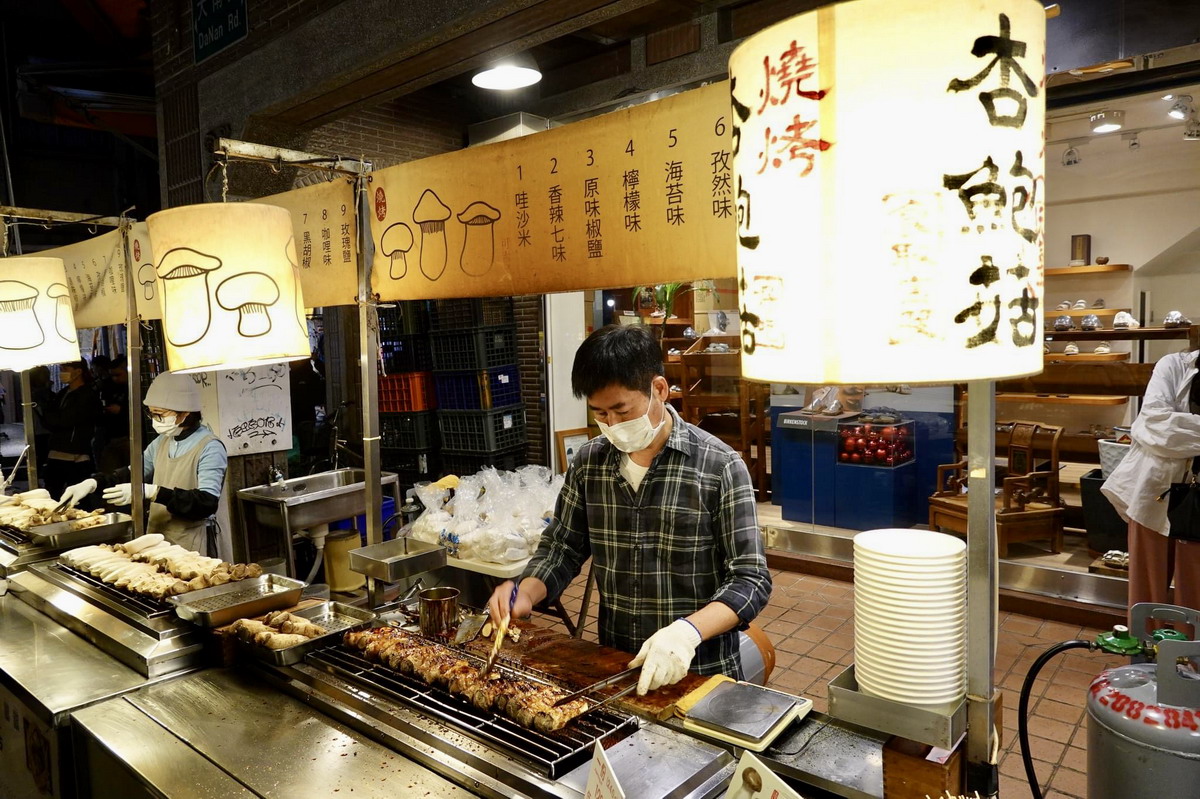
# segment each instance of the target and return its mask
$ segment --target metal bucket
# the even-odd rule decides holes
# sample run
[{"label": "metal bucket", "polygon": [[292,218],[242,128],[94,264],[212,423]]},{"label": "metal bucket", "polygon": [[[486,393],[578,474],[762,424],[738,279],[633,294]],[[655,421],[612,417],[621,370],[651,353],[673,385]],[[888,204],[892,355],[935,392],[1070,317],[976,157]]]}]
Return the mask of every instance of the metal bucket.
[{"label": "metal bucket", "polygon": [[457,599],[460,593],[458,589],[449,587],[436,587],[421,591],[418,595],[419,599],[419,627],[422,634],[428,637],[448,637],[457,622]]}]

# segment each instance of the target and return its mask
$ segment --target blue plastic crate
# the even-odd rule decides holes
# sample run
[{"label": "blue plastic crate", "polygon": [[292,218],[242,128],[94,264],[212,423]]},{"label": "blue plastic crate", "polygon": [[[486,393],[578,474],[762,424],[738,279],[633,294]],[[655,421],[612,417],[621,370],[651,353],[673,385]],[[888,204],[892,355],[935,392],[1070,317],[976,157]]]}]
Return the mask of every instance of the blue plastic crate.
[{"label": "blue plastic crate", "polygon": [[438,371],[457,371],[478,370],[517,363],[516,327],[511,325],[470,328],[459,331],[439,331],[431,335],[434,369]]},{"label": "blue plastic crate", "polygon": [[442,299],[433,301],[431,313],[431,325],[433,329],[441,331],[450,331],[466,329],[481,326],[494,326],[511,324],[514,320],[514,309],[512,297],[499,298],[463,299]]},{"label": "blue plastic crate", "polygon": [[380,348],[384,370],[387,374],[421,371],[430,371],[433,366],[433,360],[429,334],[410,334],[385,337],[381,335]]},{"label": "blue plastic crate", "polygon": [[518,365],[508,365],[477,371],[451,372],[437,372],[434,376],[439,408],[454,410],[476,410],[510,406],[521,402],[521,398]]}]

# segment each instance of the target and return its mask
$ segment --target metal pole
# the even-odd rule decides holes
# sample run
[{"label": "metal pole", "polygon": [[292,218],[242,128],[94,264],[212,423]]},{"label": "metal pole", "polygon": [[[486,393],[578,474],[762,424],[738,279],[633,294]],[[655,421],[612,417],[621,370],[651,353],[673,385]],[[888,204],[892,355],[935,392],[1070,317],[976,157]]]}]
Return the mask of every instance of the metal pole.
[{"label": "metal pole", "polygon": [[28,489],[32,490],[38,487],[38,454],[36,444],[34,416],[35,403],[32,397],[32,390],[29,370],[22,370],[19,375],[22,398],[23,417],[25,441],[29,449],[25,460],[27,472]]},{"label": "metal pole", "polygon": [[[127,340],[126,345],[130,464],[130,483],[135,486],[142,486],[144,478],[142,418],[140,413],[141,401],[141,338],[140,331],[141,319],[138,312],[134,278],[135,266],[131,258],[130,237],[132,221],[124,217],[120,228],[124,254],[126,294],[127,298]],[[131,492],[131,514],[133,518],[134,538],[144,534],[145,514],[144,488]]]},{"label": "metal pole", "polygon": [[984,797],[998,796],[998,770],[993,753],[996,740],[994,706],[994,673],[998,592],[998,569],[995,524],[994,459],[995,437],[995,383],[989,379],[968,382],[967,419],[968,433],[967,446],[968,487],[967,584],[968,621],[967,656],[967,793]]},{"label": "metal pole", "polygon": [[[369,184],[371,180],[369,175],[361,174],[356,177],[356,208],[358,231],[358,254],[359,288],[358,294],[360,357],[361,405],[366,513],[367,545],[382,543],[382,499],[379,425],[377,413],[378,403],[377,360],[378,346],[378,318],[371,283],[374,250],[369,221],[371,212]],[[376,581],[368,576],[368,595],[372,608],[379,605]]]}]

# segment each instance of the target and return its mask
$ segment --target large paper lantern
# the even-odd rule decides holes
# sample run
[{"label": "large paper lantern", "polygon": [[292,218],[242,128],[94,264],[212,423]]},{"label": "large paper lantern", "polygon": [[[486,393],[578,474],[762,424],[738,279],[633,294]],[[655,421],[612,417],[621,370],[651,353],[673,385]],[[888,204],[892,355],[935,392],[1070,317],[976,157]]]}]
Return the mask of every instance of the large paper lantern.
[{"label": "large paper lantern", "polygon": [[952,382],[1032,374],[1042,370],[1045,11],[1033,0],[977,0],[949,5],[921,0],[855,0],[798,16],[747,39],[730,59],[744,375],[753,379],[821,384]]},{"label": "large paper lantern", "polygon": [[152,215],[147,220],[161,299],[168,365],[172,371],[191,372],[242,368],[259,363],[310,357],[309,343],[294,248],[291,216],[287,210],[271,205],[214,203],[169,209]]},{"label": "large paper lantern", "polygon": [[70,292],[67,284],[64,263],[61,258],[31,257],[0,258],[0,368],[21,371],[37,366],[80,360],[80,355]]}]

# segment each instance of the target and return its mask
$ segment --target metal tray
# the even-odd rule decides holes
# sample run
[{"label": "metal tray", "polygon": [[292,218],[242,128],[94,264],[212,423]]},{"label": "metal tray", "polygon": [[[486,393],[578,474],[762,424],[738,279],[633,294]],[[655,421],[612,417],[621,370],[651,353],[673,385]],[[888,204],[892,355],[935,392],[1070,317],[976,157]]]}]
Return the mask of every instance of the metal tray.
[{"label": "metal tray", "polygon": [[237,581],[168,598],[168,602],[174,605],[179,617],[202,627],[221,627],[238,619],[263,615],[271,611],[292,607],[298,603],[305,586],[304,582],[272,574],[266,574],[259,577]]},{"label": "metal tray", "polygon": [[395,583],[409,576],[444,567],[447,561],[447,552],[443,547],[407,537],[403,537],[351,550],[349,554],[349,567],[352,571],[390,583]]},{"label": "metal tray", "polygon": [[282,650],[274,650],[237,638],[239,647],[258,659],[277,666],[290,666],[301,662],[310,651],[340,642],[340,637],[346,632],[371,626],[376,620],[376,613],[334,601],[328,601],[297,611],[290,611],[294,615],[306,619],[328,630],[326,634]]},{"label": "metal tray", "polygon": [[81,529],[73,529],[74,521],[67,521],[30,527],[24,531],[29,535],[35,545],[59,549],[71,548],[89,543],[113,541],[127,537],[132,530],[132,517],[123,513],[111,512],[104,515],[105,523]]}]

